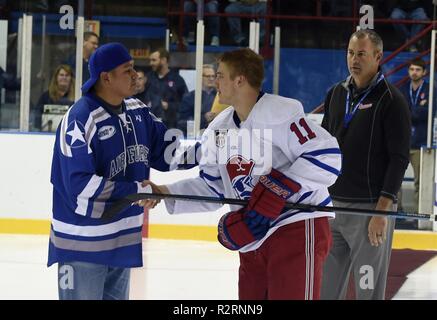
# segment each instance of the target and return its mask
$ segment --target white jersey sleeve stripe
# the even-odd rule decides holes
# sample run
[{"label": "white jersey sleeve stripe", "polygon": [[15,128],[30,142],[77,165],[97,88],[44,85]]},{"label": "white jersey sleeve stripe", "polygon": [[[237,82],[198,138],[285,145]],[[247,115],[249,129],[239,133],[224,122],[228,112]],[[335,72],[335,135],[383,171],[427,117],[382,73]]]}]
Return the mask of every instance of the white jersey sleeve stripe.
[{"label": "white jersey sleeve stripe", "polygon": [[126,105],[126,109],[129,110],[134,110],[140,108],[150,108],[145,104],[140,101],[141,100],[130,98],[132,99],[127,99],[125,100]]},{"label": "white jersey sleeve stripe", "polygon": [[72,157],[71,147],[67,144],[66,139],[66,134],[68,126],[68,122],[69,114],[71,108],[69,108],[62,120],[61,126],[59,144],[60,142],[60,148],[63,155],[68,157]]},{"label": "white jersey sleeve stripe", "polygon": [[63,222],[55,219],[52,220],[52,224],[54,231],[70,235],[77,236],[90,237],[105,236],[120,232],[121,230],[125,230],[133,228],[140,227],[143,223],[143,214],[140,215],[128,217],[108,224],[92,226],[80,226]]},{"label": "white jersey sleeve stripe", "polygon": [[75,211],[76,213],[81,215],[86,216],[89,200],[95,193],[99,187],[102,182],[103,178],[96,175],[93,175],[85,187],[79,195],[78,194],[77,201],[77,207]]},{"label": "white jersey sleeve stripe", "polygon": [[100,107],[95,110],[91,112],[85,125],[85,138],[88,144],[88,154],[92,153],[91,146],[90,148],[91,141],[96,131],[96,124],[107,119],[111,116],[103,107]]}]

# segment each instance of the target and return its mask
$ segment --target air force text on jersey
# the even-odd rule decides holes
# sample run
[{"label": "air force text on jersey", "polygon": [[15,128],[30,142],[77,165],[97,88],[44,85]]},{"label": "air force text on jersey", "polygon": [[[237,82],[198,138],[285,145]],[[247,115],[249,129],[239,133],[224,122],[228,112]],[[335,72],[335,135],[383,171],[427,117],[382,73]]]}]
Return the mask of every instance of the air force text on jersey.
[{"label": "air force text on jersey", "polygon": [[147,166],[149,166],[148,158],[149,150],[147,146],[143,145],[132,145],[127,147],[125,152],[123,152],[116,156],[116,158],[111,161],[110,166],[110,174],[109,179],[115,176],[125,168],[127,164],[139,163],[143,163]]}]

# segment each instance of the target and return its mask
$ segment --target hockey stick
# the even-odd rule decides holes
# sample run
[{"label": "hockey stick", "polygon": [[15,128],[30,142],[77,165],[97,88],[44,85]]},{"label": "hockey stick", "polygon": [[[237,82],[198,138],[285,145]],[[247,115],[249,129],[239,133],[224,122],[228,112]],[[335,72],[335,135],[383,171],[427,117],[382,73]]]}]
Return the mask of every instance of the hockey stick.
[{"label": "hockey stick", "polygon": [[[117,214],[139,200],[152,199],[160,199],[167,198],[179,200],[199,202],[205,202],[225,204],[239,205],[243,206],[247,205],[248,201],[239,199],[210,197],[191,195],[167,194],[144,193],[130,194],[124,198],[117,201],[110,207],[103,212],[102,216],[102,220],[109,221]],[[356,208],[334,207],[322,206],[306,204],[290,203],[285,203],[285,209],[292,209],[310,211],[339,212],[346,212],[361,215],[373,216],[375,215],[406,219],[429,220],[436,221],[435,215],[416,213],[391,211],[375,210]]]}]

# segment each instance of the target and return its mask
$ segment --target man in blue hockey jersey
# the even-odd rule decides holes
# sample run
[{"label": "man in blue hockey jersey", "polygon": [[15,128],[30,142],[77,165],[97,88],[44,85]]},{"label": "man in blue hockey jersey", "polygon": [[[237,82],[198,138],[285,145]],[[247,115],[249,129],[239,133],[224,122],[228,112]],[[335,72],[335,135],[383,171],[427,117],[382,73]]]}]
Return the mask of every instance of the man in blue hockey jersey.
[{"label": "man in blue hockey jersey", "polygon": [[146,191],[142,181],[149,178],[150,167],[166,172],[170,167],[164,159],[164,150],[171,142],[164,141],[164,135],[167,130],[163,123],[151,114],[148,107],[138,100],[129,97],[134,94],[137,74],[133,68],[133,60],[124,46],[118,43],[110,43],[99,47],[91,57],[89,65],[91,77],[82,87],[83,96],[68,110],[57,130],[52,165],[51,182],[53,186],[53,215],[49,245],[48,266],[58,262],[58,286],[60,299],[129,299],[129,290],[130,268],[142,266],[142,241],[141,230],[143,222],[143,208],[134,204],[119,214],[113,221],[103,222],[100,218],[105,208],[117,200],[129,194]]}]

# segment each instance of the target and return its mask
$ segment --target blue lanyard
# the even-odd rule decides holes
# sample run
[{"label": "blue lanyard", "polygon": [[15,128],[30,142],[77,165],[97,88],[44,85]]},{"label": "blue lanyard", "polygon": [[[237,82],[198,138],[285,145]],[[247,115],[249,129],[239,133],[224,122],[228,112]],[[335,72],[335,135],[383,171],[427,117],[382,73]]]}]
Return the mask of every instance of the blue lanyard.
[{"label": "blue lanyard", "polygon": [[349,111],[350,105],[350,91],[348,91],[346,99],[345,113],[343,126],[346,128],[350,125],[349,124],[356,113],[358,109],[358,108],[364,100],[377,85],[380,81],[384,79],[384,75],[381,73],[377,80],[375,84],[368,88],[365,93],[359,101],[355,106],[351,112]]},{"label": "blue lanyard", "polygon": [[419,96],[420,93],[423,85],[425,81],[423,81],[421,85],[418,88],[416,92],[416,94],[413,101],[413,95],[412,82],[410,82],[410,90],[409,94],[412,107],[416,107]]}]

